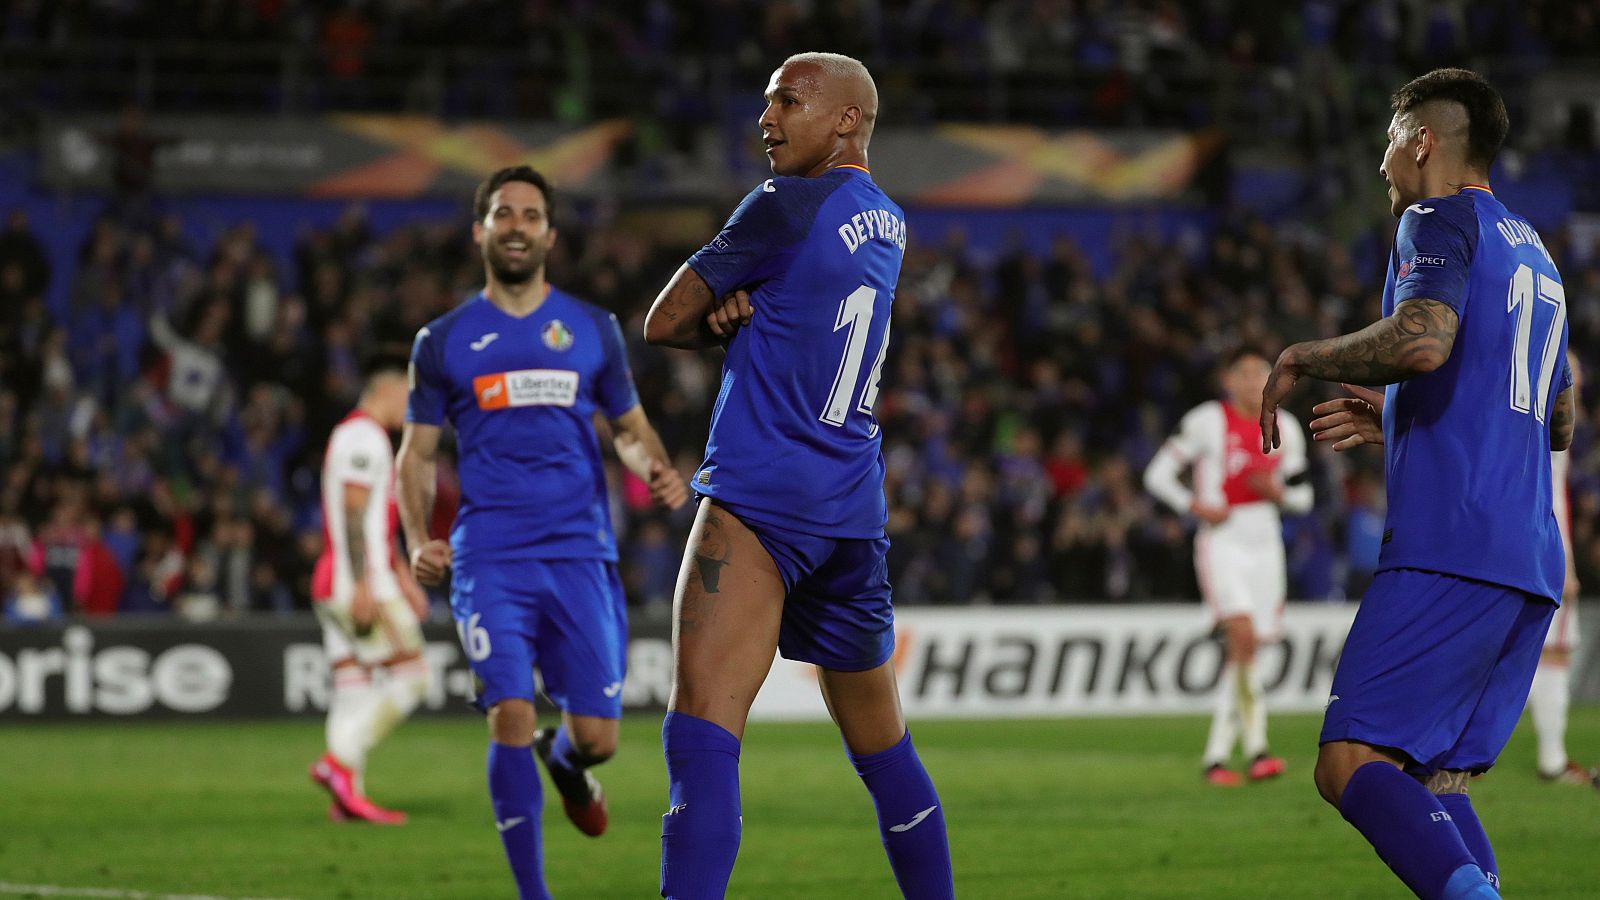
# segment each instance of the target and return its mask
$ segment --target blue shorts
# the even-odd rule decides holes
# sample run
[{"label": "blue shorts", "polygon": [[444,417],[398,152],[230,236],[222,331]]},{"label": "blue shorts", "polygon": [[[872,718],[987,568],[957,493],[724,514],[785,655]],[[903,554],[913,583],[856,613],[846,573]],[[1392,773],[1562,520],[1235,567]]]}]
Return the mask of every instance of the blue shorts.
[{"label": "blue shorts", "polygon": [[453,570],[450,607],[472,671],[480,684],[474,704],[484,711],[505,699],[535,700],[534,667],[539,669],[544,693],[560,708],[572,714],[608,718],[620,718],[628,634],[624,593],[615,563],[600,559],[575,559],[463,562],[458,559]]},{"label": "blue shorts", "polygon": [[[893,615],[887,565],[888,538],[844,539],[815,536],[741,518],[741,522],[752,530],[776,563],[787,591],[779,637],[779,650],[783,657],[837,671],[864,671],[874,669],[891,658],[894,648]],[[738,510],[718,503],[738,517]]]},{"label": "blue shorts", "polygon": [[1406,771],[1422,777],[1441,769],[1484,771],[1493,765],[1521,716],[1555,606],[1552,601],[1508,587],[1444,574],[1395,568],[1378,573],[1364,597],[1337,666],[1320,741],[1352,740],[1402,751],[1411,759]]}]

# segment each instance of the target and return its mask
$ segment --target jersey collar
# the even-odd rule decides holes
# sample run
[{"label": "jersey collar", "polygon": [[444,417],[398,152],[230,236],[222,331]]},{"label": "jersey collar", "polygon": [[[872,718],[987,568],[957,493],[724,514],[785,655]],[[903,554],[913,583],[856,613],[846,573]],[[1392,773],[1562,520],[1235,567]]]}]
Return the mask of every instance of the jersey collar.
[{"label": "jersey collar", "polygon": [[1493,197],[1493,192],[1491,188],[1486,185],[1472,184],[1464,184],[1458,191],[1458,193],[1468,190],[1474,190],[1483,191]]},{"label": "jersey collar", "polygon": [[869,168],[856,164],[841,164],[832,168],[834,169],[854,169],[870,175],[871,173]]}]

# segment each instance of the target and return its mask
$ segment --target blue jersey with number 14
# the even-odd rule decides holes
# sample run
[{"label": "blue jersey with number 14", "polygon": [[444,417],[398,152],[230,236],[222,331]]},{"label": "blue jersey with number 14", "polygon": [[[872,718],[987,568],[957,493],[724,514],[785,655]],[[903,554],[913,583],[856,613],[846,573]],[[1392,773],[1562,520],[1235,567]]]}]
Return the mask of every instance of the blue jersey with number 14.
[{"label": "blue jersey with number 14", "polygon": [[1383,415],[1389,508],[1380,569],[1420,569],[1495,583],[1559,601],[1564,577],[1563,549],[1552,505],[1549,423],[1557,395],[1572,384],[1566,361],[1567,317],[1562,280],[1538,235],[1525,219],[1508,211],[1487,189],[1469,187],[1454,195],[1424,200],[1409,207],[1401,217],[1385,289],[1384,315],[1406,300],[1433,299],[1452,306],[1460,320],[1450,357],[1438,370],[1389,386]]},{"label": "blue jersey with number 14", "polygon": [[687,261],[719,297],[740,287],[750,291],[755,315],[730,343],[704,461],[693,481],[693,489],[726,505],[744,519],[814,535],[846,539],[881,538],[886,522],[880,435],[872,413],[888,339],[890,311],[906,242],[905,216],[860,167],[841,166],[815,178],[779,177],[766,181],[747,196],[718,236]]}]

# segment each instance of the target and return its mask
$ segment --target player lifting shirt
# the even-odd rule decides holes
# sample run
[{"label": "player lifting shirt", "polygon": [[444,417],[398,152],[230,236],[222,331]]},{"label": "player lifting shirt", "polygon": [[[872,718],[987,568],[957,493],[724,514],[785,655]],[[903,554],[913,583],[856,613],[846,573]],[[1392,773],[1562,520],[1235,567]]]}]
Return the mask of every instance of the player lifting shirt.
[{"label": "player lifting shirt", "polygon": [[904,726],[891,659],[894,639],[886,559],[884,471],[874,407],[889,334],[890,312],[907,237],[904,212],[872,181],[866,152],[877,111],[877,91],[864,66],[849,57],[811,52],[789,58],[772,76],[759,124],[775,176],[752,190],[715,238],[685,263],[658,297],[645,324],[647,341],[689,349],[727,345],[727,355],[703,463],[691,481],[701,499],[677,587],[674,609],[675,682],[663,731],[670,797],[662,829],[661,894],[680,900],[723,897],[742,837],[737,762],[747,714],[776,653],[817,666],[822,693],[877,809],[881,837],[903,895],[930,900],[954,896],[942,806]]}]

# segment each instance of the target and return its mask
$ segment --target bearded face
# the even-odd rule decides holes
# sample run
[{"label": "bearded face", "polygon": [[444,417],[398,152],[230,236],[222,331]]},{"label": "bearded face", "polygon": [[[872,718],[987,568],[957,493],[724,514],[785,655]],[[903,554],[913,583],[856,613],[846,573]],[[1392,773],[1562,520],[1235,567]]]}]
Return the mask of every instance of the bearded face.
[{"label": "bearded face", "polygon": [[550,226],[545,197],[539,188],[526,182],[510,181],[491,195],[488,212],[473,228],[491,278],[501,284],[514,285],[526,283],[542,270],[556,233]]}]

